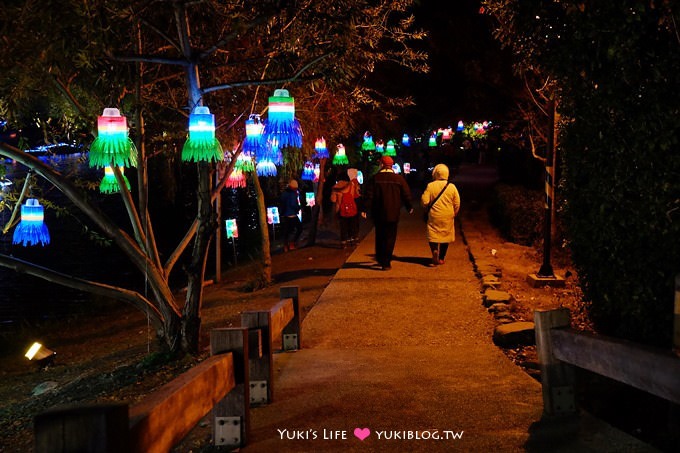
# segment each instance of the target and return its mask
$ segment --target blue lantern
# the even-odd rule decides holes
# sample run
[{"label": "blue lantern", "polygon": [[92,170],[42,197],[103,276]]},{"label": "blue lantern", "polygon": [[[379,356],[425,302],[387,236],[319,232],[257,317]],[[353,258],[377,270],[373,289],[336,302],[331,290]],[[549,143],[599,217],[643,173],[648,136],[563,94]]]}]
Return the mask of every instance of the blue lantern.
[{"label": "blue lantern", "polygon": [[265,124],[265,133],[267,141],[272,141],[276,140],[277,146],[281,148],[288,147],[301,147],[303,133],[299,122],[295,117],[295,113],[294,98],[290,96],[288,91],[284,89],[277,89],[269,99],[268,118]]},{"label": "blue lantern", "polygon": [[50,237],[49,232],[44,222],[44,208],[39,203],[37,199],[29,198],[24,205],[21,206],[21,220],[14,232],[13,237],[13,244],[20,244],[24,246],[36,245],[39,244],[44,246],[50,243]]}]

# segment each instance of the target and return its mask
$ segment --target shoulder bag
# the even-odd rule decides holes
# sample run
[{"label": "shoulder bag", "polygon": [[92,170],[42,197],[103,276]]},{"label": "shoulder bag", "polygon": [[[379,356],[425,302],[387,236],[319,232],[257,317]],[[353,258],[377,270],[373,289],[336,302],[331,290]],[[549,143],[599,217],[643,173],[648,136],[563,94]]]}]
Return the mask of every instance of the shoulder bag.
[{"label": "shoulder bag", "polygon": [[429,218],[429,212],[431,208],[437,201],[444,192],[450,183],[448,180],[447,182],[443,188],[431,203],[424,207],[423,220],[426,224],[427,223]]}]

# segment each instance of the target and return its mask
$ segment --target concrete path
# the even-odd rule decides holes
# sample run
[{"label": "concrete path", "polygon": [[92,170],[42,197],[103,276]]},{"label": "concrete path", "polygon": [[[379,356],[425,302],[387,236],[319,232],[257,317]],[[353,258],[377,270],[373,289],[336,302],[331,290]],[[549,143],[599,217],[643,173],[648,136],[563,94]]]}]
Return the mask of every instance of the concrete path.
[{"label": "concrete path", "polygon": [[569,433],[558,426],[541,422],[542,401],[540,384],[512,363],[491,341],[494,322],[481,303],[480,286],[460,235],[450,249],[444,266],[428,268],[429,254],[420,213],[402,214],[392,270],[383,271],[373,265],[374,240],[373,231],[362,241],[328,286],[303,323],[301,351],[276,354],[273,404],[251,410],[251,435],[246,452],[440,452],[463,451],[485,452],[538,451],[645,451],[644,447],[624,435],[612,440],[610,428],[585,417],[573,422]]}]

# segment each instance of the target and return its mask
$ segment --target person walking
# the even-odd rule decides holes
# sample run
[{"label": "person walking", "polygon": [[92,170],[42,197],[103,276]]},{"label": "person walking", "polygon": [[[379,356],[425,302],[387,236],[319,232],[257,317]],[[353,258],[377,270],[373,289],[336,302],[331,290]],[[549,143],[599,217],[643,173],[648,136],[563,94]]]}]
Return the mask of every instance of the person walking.
[{"label": "person walking", "polygon": [[331,194],[331,200],[334,204],[334,212],[337,217],[340,229],[340,236],[341,244],[343,248],[353,244],[358,239],[359,213],[357,200],[360,196],[359,184],[356,180],[356,173],[354,179],[350,181],[350,169],[347,174],[341,173],[338,178],[338,182],[333,186]]},{"label": "person walking", "polygon": [[[380,169],[369,182],[367,186],[365,201],[365,207],[370,209],[375,228],[375,254],[377,263],[384,270],[391,270],[391,262],[396,241],[398,225],[402,204],[410,214],[414,213],[410,189],[405,179],[400,175],[395,173],[392,168],[394,161],[390,156],[381,156],[380,161]],[[366,212],[362,211],[362,217],[366,218]]]},{"label": "person walking", "polygon": [[424,208],[429,210],[427,221],[427,237],[432,256],[431,266],[444,264],[449,244],[455,240],[455,233],[454,220],[460,208],[460,197],[456,186],[448,181],[449,175],[449,168],[443,164],[439,164],[434,167],[432,174],[432,181],[427,186],[421,197],[421,202]]},{"label": "person walking", "polygon": [[[291,179],[288,185],[281,195],[282,238],[284,246],[284,251],[295,250],[296,244],[300,237],[303,229],[301,221],[298,215],[301,209],[299,198],[298,183],[296,179]],[[293,240],[289,241],[291,233],[293,234]]]}]

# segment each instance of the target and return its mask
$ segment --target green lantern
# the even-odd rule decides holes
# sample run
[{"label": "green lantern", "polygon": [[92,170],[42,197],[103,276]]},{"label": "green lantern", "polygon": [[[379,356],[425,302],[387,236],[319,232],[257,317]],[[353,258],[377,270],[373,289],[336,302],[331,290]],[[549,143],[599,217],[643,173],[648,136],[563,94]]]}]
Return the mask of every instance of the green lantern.
[{"label": "green lantern", "polygon": [[224,153],[220,144],[215,135],[215,120],[208,107],[204,106],[197,106],[189,117],[189,137],[185,143],[182,150],[182,161],[222,161],[224,158]]},{"label": "green lantern", "polygon": [[90,145],[89,160],[90,166],[100,168],[112,165],[127,167],[136,165],[137,157],[137,152],[132,142],[128,136],[128,130],[126,117],[121,115],[118,109],[114,108],[106,108],[101,116],[98,117],[98,135],[94,142]]}]

